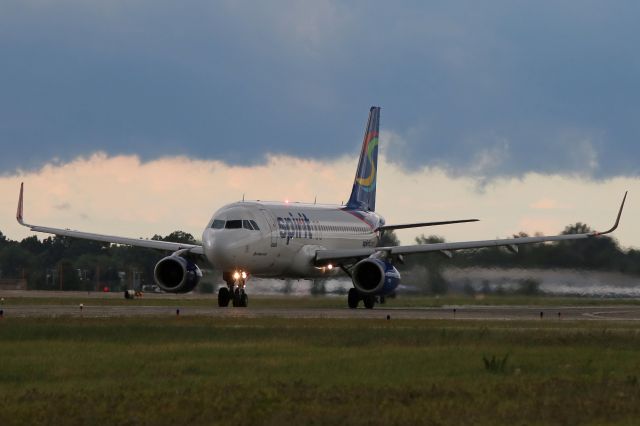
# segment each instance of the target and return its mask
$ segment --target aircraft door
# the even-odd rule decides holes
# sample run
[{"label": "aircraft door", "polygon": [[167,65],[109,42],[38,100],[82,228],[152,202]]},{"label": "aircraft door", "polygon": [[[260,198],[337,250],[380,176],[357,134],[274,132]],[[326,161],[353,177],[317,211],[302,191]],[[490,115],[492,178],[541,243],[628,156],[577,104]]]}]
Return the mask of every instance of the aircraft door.
[{"label": "aircraft door", "polygon": [[279,237],[278,232],[278,228],[276,220],[274,216],[269,212],[265,209],[260,209],[260,210],[264,217],[270,229],[271,247],[277,247],[278,237]]}]

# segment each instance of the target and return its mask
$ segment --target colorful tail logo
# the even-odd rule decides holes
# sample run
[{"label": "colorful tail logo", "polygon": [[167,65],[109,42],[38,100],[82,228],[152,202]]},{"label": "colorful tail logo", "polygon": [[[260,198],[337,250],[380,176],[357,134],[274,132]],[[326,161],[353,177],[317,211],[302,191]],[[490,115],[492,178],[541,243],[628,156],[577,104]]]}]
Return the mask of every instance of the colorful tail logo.
[{"label": "colorful tail logo", "polygon": [[365,171],[363,170],[369,167],[369,174],[366,178],[356,177],[356,182],[363,187],[362,190],[369,191],[375,189],[376,178],[377,162],[378,134],[376,133],[368,133],[365,142],[364,148],[368,162],[366,166],[359,170],[359,172]]},{"label": "colorful tail logo", "polygon": [[377,172],[378,144],[380,109],[379,107],[371,107],[369,117],[366,129],[359,161],[351,195],[347,207],[352,209],[375,210],[375,196]]}]

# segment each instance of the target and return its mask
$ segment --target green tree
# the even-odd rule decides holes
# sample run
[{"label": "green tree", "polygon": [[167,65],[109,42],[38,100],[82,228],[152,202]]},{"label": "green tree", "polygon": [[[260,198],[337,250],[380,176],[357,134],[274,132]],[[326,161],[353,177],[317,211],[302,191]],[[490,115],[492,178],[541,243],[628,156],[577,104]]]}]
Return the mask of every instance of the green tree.
[{"label": "green tree", "polygon": [[40,240],[39,241],[36,235],[24,238],[20,243],[20,246],[26,250],[33,254],[37,254],[42,253],[45,249],[45,247]]},{"label": "green tree", "polygon": [[[444,256],[441,252],[430,252],[407,257],[407,266],[414,269],[422,267],[426,270],[426,276],[424,281],[418,284],[426,290],[429,294],[440,295],[448,293],[449,284],[443,274],[445,264],[449,259]],[[434,235],[427,236],[421,235],[415,238],[416,244],[423,245],[441,243],[445,242],[444,238]]]},{"label": "green tree", "polygon": [[0,251],[0,269],[4,278],[22,278],[23,274],[26,275],[31,265],[31,257],[29,252],[16,243],[14,242],[3,247]]},{"label": "green tree", "polygon": [[382,231],[378,242],[378,246],[381,247],[388,247],[401,245],[399,239],[393,230],[389,230],[391,231]]},{"label": "green tree", "polygon": [[56,265],[57,277],[59,281],[57,283],[58,288],[65,290],[81,290],[81,281],[77,270],[69,259],[63,259]]},{"label": "green tree", "polygon": [[166,241],[171,242],[187,244],[197,244],[197,241],[192,234],[179,230],[174,231],[165,237],[156,234],[152,238],[152,240]]}]

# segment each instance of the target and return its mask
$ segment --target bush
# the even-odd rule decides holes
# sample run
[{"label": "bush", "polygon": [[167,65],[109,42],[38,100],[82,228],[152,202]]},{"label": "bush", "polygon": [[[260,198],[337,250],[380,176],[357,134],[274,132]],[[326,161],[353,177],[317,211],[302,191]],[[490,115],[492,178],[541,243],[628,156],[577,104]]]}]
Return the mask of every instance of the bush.
[{"label": "bush", "polygon": [[483,355],[483,360],[485,369],[491,373],[496,374],[502,374],[506,372],[509,355],[507,353],[502,359],[498,359],[494,354],[490,359]]}]

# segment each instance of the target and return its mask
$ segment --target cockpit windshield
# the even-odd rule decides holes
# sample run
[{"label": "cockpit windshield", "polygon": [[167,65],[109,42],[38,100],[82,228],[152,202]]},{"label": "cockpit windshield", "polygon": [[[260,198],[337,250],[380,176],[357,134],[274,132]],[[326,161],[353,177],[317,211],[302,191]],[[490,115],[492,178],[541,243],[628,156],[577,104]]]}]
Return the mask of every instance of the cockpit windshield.
[{"label": "cockpit windshield", "polygon": [[226,222],[225,229],[238,229],[242,228],[242,220],[229,220]]},{"label": "cockpit windshield", "polygon": [[254,220],[240,219],[227,220],[221,219],[214,219],[211,225],[211,229],[245,229],[253,231],[259,231],[260,229],[258,225]]}]

